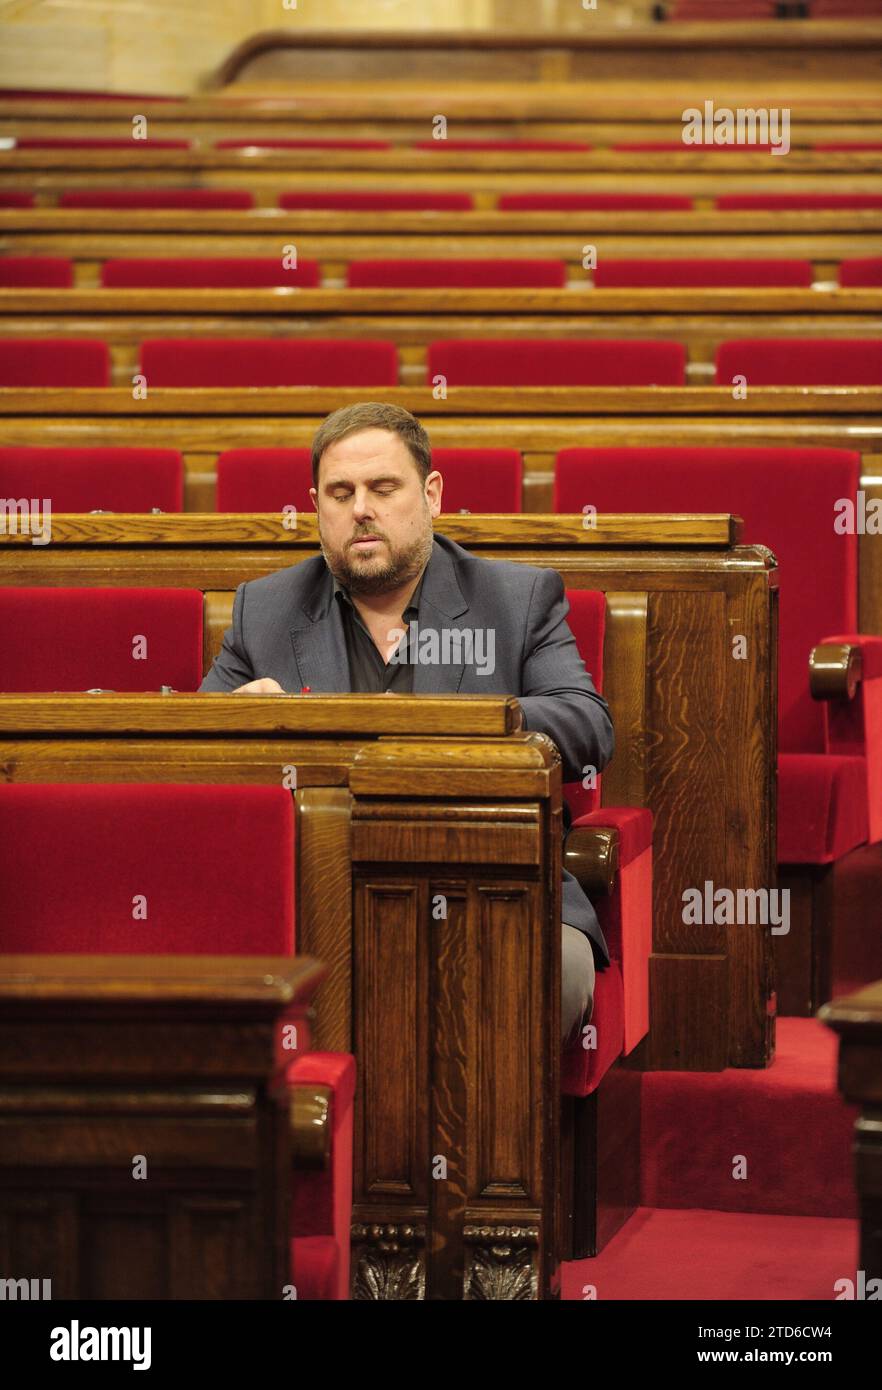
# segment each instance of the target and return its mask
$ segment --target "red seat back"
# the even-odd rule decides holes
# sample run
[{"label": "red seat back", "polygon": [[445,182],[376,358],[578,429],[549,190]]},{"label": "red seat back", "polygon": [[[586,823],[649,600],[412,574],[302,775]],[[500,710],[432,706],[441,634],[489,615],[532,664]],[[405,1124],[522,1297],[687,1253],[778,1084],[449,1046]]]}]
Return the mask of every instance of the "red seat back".
[{"label": "red seat back", "polygon": [[716,384],[729,386],[736,376],[744,376],[749,386],[882,386],[882,339],[813,339],[745,339],[725,342],[718,347],[716,358]]},{"label": "red seat back", "polygon": [[16,142],[19,149],[125,149],[137,155],[141,150],[178,149],[189,149],[192,143],[187,140],[165,139],[143,139],[100,137],[67,136],[69,137],[20,137]]},{"label": "red seat back", "polygon": [[301,259],[295,267],[284,268],[281,258],[216,258],[119,259],[105,262],[100,269],[102,286],[113,288],[149,287],[164,288],[238,288],[291,286],[317,287],[320,279],[318,261]]},{"label": "red seat back", "polygon": [[427,376],[430,385],[436,375],[443,375],[451,386],[646,386],[650,385],[681,386],[685,384],[686,352],[681,344],[667,341],[613,340],[580,340],[466,339],[435,342],[429,345]]},{"label": "red seat back", "polygon": [[95,448],[35,447],[0,447],[0,498],[50,499],[53,512],[83,513],[98,510],[118,512],[144,513],[156,508],[164,512],[179,512],[183,504],[183,464],[180,452],[164,449],[99,447]]},{"label": "red seat back", "polygon": [[432,451],[433,468],[440,470],[443,480],[442,513],[466,511],[473,513],[519,513],[522,509],[522,490],[523,462],[519,450],[503,448],[437,448]]},{"label": "red seat back", "polygon": [[11,256],[0,258],[0,287],[5,288],[25,287],[70,288],[73,284],[73,263],[67,258],[36,256]]},{"label": "red seat back", "polygon": [[511,211],[571,210],[618,211],[690,211],[694,208],[692,198],[680,195],[662,194],[576,193],[525,193],[501,195],[497,203],[500,210]]},{"label": "red seat back", "polygon": [[425,191],[369,190],[334,191],[306,190],[302,192],[282,193],[279,198],[279,206],[284,209],[321,209],[363,211],[399,210],[470,211],[475,206],[472,194]]},{"label": "red seat back", "polygon": [[164,684],[181,691],[196,691],[202,679],[203,601],[202,591],[178,589],[60,588],[48,587],[0,587],[0,692],[82,691],[98,688],[123,692],[156,691]]},{"label": "red seat back", "polygon": [[840,262],[838,279],[840,287],[882,287],[882,257],[864,258],[847,259]]},{"label": "red seat back", "polygon": [[232,189],[181,189],[143,188],[139,189],[112,189],[66,190],[59,194],[58,204],[62,207],[95,208],[137,208],[204,210],[248,210],[254,207],[254,196],[246,190]]},{"label": "red seat back", "polygon": [[215,149],[226,149],[260,148],[265,149],[331,149],[354,150],[388,150],[392,148],[391,143],[379,140],[334,138],[268,138],[258,135],[251,138],[234,138],[222,139],[215,142]]},{"label": "red seat back", "polygon": [[[606,601],[604,592],[566,589],[565,595],[570,609],[567,620],[586,670],[591,676],[596,689],[602,693],[603,679],[603,656],[605,633]],[[595,776],[592,788],[590,775],[586,774],[582,781],[564,784],[564,793],[569,811],[574,819],[593,811],[600,805],[600,778]]]},{"label": "red seat back", "polygon": [[107,344],[98,341],[81,339],[7,339],[0,340],[0,387],[54,388],[103,388],[110,384],[110,359]]},{"label": "red seat back", "polygon": [[349,263],[347,280],[349,287],[424,287],[429,288],[466,287],[489,288],[537,287],[560,288],[566,284],[566,266],[563,261],[545,260],[484,258],[480,259],[425,259],[357,260]]},{"label": "red seat back", "polygon": [[146,340],[141,347],[141,369],[150,387],[194,387],[361,386],[377,387],[398,385],[397,349],[394,343],[371,340],[183,339]]},{"label": "red seat back", "polygon": [[35,204],[34,196],[31,192],[6,190],[0,192],[0,208],[32,208]]},{"label": "red seat back", "polygon": [[593,272],[593,282],[596,288],[631,287],[812,287],[813,269],[810,261],[775,259],[745,259],[739,260],[706,258],[684,259],[633,259],[623,260],[602,258]]},{"label": "red seat back", "polygon": [[310,448],[242,448],[224,451],[217,459],[217,510],[221,512],[267,512],[282,513],[286,507],[294,506],[300,512],[310,512],[313,506],[308,492],[312,485],[311,452]]},{"label": "red seat back", "polygon": [[769,211],[878,208],[882,206],[882,194],[820,193],[759,194],[736,194],[719,196],[716,200],[718,210],[736,211],[740,210]]},{"label": "red seat back", "polygon": [[421,150],[522,152],[533,151],[560,152],[573,151],[589,151],[594,147],[589,144],[579,141],[544,140],[492,139],[461,139],[427,140],[414,143],[413,148]]},{"label": "red seat back", "polygon": [[[554,509],[561,512],[580,512],[585,505],[594,505],[599,512],[725,512],[744,518],[744,543],[770,546],[780,565],[779,729],[781,751],[823,752],[823,708],[809,696],[808,661],[812,647],[829,635],[857,630],[857,536],[838,534],[834,529],[838,499],[855,499],[860,473],[860,455],[848,451],[817,449],[711,448],[564,449],[557,457]],[[721,629],[719,639],[725,645],[729,636]]]},{"label": "red seat back", "polygon": [[0,784],[0,922],[0,951],[10,953],[220,955],[291,955],[294,947],[294,819],[291,793],[278,786],[133,784]]}]

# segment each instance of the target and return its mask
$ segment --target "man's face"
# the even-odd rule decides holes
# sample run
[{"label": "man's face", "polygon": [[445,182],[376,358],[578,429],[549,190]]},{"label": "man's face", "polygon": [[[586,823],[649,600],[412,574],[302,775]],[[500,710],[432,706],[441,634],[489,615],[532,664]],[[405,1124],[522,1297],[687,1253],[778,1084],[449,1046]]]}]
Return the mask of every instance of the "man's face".
[{"label": "man's face", "polygon": [[309,491],[317,511],[320,540],[324,557],[332,574],[354,594],[369,595],[395,589],[422,573],[433,546],[432,518],[441,513],[442,476],[435,470],[421,483],[417,465],[402,439],[392,431],[372,427],[330,445],[322,454],[317,487]]}]

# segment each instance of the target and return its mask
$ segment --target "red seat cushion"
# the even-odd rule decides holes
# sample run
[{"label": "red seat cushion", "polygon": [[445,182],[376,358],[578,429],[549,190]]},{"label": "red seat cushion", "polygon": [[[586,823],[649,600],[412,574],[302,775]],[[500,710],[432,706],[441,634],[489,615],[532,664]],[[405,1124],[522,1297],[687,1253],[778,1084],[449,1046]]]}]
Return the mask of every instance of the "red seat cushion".
[{"label": "red seat cushion", "polygon": [[203,597],[200,590],[179,589],[58,588],[0,587],[0,630],[4,635],[0,660],[0,688],[5,692],[83,691],[94,687],[124,692],[158,690],[162,684],[183,691],[196,691],[202,679],[202,625]]},{"label": "red seat cushion", "polygon": [[8,498],[50,499],[53,512],[89,512],[95,510],[142,513],[158,508],[164,512],[180,512],[183,504],[183,462],[179,452],[167,449],[101,447],[95,448],[34,447],[0,447],[0,496]]},{"label": "red seat cushion", "polygon": [[0,288],[27,287],[70,288],[73,284],[73,264],[69,259],[54,257],[32,256],[13,256],[0,258]]},{"label": "red seat cushion", "polygon": [[481,259],[436,259],[356,260],[349,264],[347,281],[350,287],[424,287],[431,288],[464,287],[490,288],[495,287],[563,287],[566,282],[566,267],[564,261],[542,260],[485,258]]},{"label": "red seat cushion", "polygon": [[720,344],[716,356],[716,384],[729,385],[736,376],[744,376],[749,386],[882,386],[882,339],[792,339],[733,340]]},{"label": "red seat cushion", "polygon": [[[595,1031],[586,1033],[584,1027],[579,1038],[564,1048],[561,1058],[561,1090],[565,1095],[586,1096],[595,1089],[611,1065],[622,1053],[624,1045],[624,990],[621,969],[618,961],[613,959],[609,967],[596,973],[595,982],[594,1004],[589,1028]],[[596,1045],[584,1047],[585,1042]]]},{"label": "red seat cushion", "polygon": [[6,190],[0,192],[0,208],[32,208],[35,204],[34,196],[31,192]]},{"label": "red seat cushion", "polygon": [[471,211],[475,205],[471,194],[424,191],[410,191],[380,190],[364,191],[356,190],[339,192],[331,191],[309,191],[280,194],[279,207],[286,209],[322,209],[364,211],[400,210]]},{"label": "red seat cushion", "polygon": [[759,194],[739,194],[721,195],[716,200],[716,205],[719,210],[737,211],[742,210],[768,211],[877,208],[882,206],[882,194],[822,193]]},{"label": "red seat cushion", "polygon": [[517,449],[467,448],[437,448],[432,451],[433,467],[441,472],[443,480],[442,511],[448,514],[464,510],[474,513],[516,513],[522,510],[522,482],[523,466],[521,454]]},{"label": "red seat cushion", "polygon": [[645,386],[649,385],[680,386],[685,384],[686,353],[682,344],[667,341],[470,339],[438,341],[429,345],[427,379],[430,385],[437,374],[443,375],[451,386]]},{"label": "red seat cushion", "polygon": [[243,387],[314,386],[393,386],[398,384],[397,348],[393,342],[359,340],[189,339],[146,340],[141,347],[141,369],[151,387]]},{"label": "red seat cushion", "polygon": [[187,140],[165,139],[134,139],[130,137],[117,138],[69,136],[70,137],[20,137],[16,142],[18,149],[122,149],[130,150],[136,154],[141,150],[174,149],[189,149],[192,143]]},{"label": "red seat cushion", "polygon": [[175,287],[237,288],[290,286],[317,287],[320,279],[318,261],[301,259],[295,267],[285,269],[280,258],[218,258],[121,259],[105,262],[101,268],[101,284],[106,287]]},{"label": "red seat cushion", "polygon": [[811,649],[830,633],[856,630],[857,536],[836,534],[832,523],[837,499],[856,496],[862,462],[856,452],[823,449],[694,448],[566,449],[557,456],[554,510],[574,513],[591,504],[600,512],[729,512],[744,517],[744,543],[769,545],[778,558],[780,587],[779,714],[780,748],[785,752],[823,752],[824,730],[821,706],[808,693],[808,662]]},{"label": "red seat cushion", "polygon": [[9,338],[0,340],[0,387],[54,388],[104,388],[110,383],[110,359],[107,344],[98,341],[72,338],[53,340],[18,339]]},{"label": "red seat cushion", "polygon": [[58,205],[62,207],[99,208],[139,208],[205,210],[248,210],[254,207],[254,196],[246,190],[232,189],[188,189],[142,188],[138,189],[108,189],[66,190],[59,194]]},{"label": "red seat cushion", "polygon": [[864,758],[838,756],[827,754],[785,754],[779,756],[778,797],[778,860],[782,863],[831,863],[868,840],[867,768]]},{"label": "red seat cushion", "polygon": [[292,795],[279,786],[176,785],[141,783],[126,785],[60,784],[0,785],[0,919],[3,923],[0,951],[16,953],[116,953],[291,955],[294,945],[294,822]]},{"label": "red seat cushion", "polygon": [[580,141],[481,139],[459,139],[429,140],[416,142],[412,148],[422,150],[477,151],[519,152],[538,151],[588,151],[594,147],[589,144]]},{"label": "red seat cushion", "polygon": [[259,148],[264,149],[330,149],[353,150],[388,150],[392,148],[389,142],[379,140],[332,138],[306,138],[302,139],[268,138],[259,135],[248,139],[236,138],[222,139],[215,142],[215,149]]},{"label": "red seat cushion", "polygon": [[313,509],[308,490],[312,487],[311,449],[303,448],[234,449],[223,452],[217,459],[217,510],[223,512],[283,512],[286,507],[295,506],[300,513]]},{"label": "red seat cushion", "polygon": [[501,195],[498,201],[498,209],[509,211],[573,210],[618,211],[691,211],[694,207],[692,198],[679,195],[663,194],[577,193],[525,193]]},{"label": "red seat cushion", "polygon": [[840,287],[882,287],[882,257],[864,258],[846,259],[840,262],[838,279]]},{"label": "red seat cushion", "polygon": [[729,260],[712,258],[649,260],[645,259],[621,260],[602,258],[593,273],[594,287],[676,287],[680,286],[735,287],[810,287],[814,279],[811,261],[760,259]]}]

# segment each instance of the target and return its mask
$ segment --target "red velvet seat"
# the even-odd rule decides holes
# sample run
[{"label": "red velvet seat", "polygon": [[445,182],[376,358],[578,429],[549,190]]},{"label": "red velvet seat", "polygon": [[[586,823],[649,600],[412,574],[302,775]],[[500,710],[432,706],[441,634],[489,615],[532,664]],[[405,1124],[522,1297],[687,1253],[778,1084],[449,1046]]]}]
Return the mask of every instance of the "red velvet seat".
[{"label": "red velvet seat", "polygon": [[202,591],[183,589],[65,588],[45,587],[0,587],[0,632],[4,633],[0,658],[0,692],[84,691],[97,688],[121,692],[158,691],[163,684],[180,691],[197,691],[202,678],[203,602]]},{"label": "red velvet seat", "polygon": [[502,194],[498,200],[498,209],[506,211],[537,211],[546,210],[569,211],[692,211],[694,205],[691,197],[670,194],[570,193],[524,193],[520,194]]},{"label": "red velvet seat", "polygon": [[563,261],[533,259],[402,259],[390,260],[354,260],[348,266],[347,284],[352,288],[387,287],[458,288],[463,287],[490,288],[536,287],[561,288],[566,284],[567,269]]},{"label": "red velvet seat", "polygon": [[285,268],[280,257],[249,258],[207,257],[203,258],[160,258],[118,259],[105,262],[101,268],[101,284],[109,288],[189,288],[316,287],[320,284],[319,264],[313,260],[299,260],[296,267]]},{"label": "red velvet seat", "polygon": [[594,147],[588,143],[576,141],[544,140],[466,139],[429,140],[416,142],[412,148],[424,150],[518,152],[525,151],[565,152],[570,151],[589,151]]},{"label": "red velvet seat", "polygon": [[183,464],[180,452],[166,449],[99,447],[76,448],[32,446],[0,447],[0,497],[50,499],[53,513],[83,513],[97,510],[130,513],[147,513],[156,508],[164,512],[180,512],[183,504]]},{"label": "red velvet seat", "polygon": [[385,211],[389,210],[414,211],[469,211],[474,209],[474,200],[471,194],[427,191],[361,190],[341,191],[305,190],[301,192],[282,193],[279,198],[279,207],[290,210],[323,209],[346,211]]},{"label": "red velvet seat", "polygon": [[[583,1035],[562,1051],[561,1082],[564,1095],[587,1096],[595,1090],[616,1058],[632,1051],[649,1030],[649,959],[652,948],[652,813],[644,808],[600,807],[602,776],[595,787],[586,788],[582,783],[565,784],[564,794],[572,822],[570,833],[579,828],[613,828],[618,832],[619,872],[612,897],[594,902],[610,952],[610,968],[597,971],[591,1024],[594,1032]],[[593,591],[567,590],[566,595],[570,608],[568,620],[581,656],[598,689],[602,689],[605,624],[605,594]]]},{"label": "red velvet seat", "polygon": [[191,149],[191,142],[187,140],[169,139],[144,139],[99,137],[66,136],[68,137],[21,137],[16,140],[17,149],[122,149],[131,150],[136,153],[142,150],[177,149]]},{"label": "red velvet seat", "polygon": [[35,206],[35,201],[33,193],[22,191],[5,190],[0,192],[0,208],[31,208]]},{"label": "red velvet seat", "polygon": [[[309,489],[312,485],[311,452],[309,448],[241,449],[225,451],[217,460],[217,510],[223,512],[266,512],[283,513],[286,507],[294,506],[300,512],[312,511]],[[522,461],[519,451],[512,449],[441,449],[432,450],[433,466],[442,472],[444,481],[442,508],[443,512],[506,513],[521,511]]]},{"label": "red velvet seat", "polygon": [[637,340],[465,339],[432,342],[428,350],[427,380],[431,385],[438,374],[444,376],[450,386],[685,386],[686,351],[682,344],[666,341],[645,341]]},{"label": "red velvet seat", "polygon": [[247,148],[276,149],[331,149],[354,150],[388,150],[392,148],[389,142],[378,140],[334,138],[267,138],[259,135],[252,138],[231,138],[218,140],[214,144],[215,149],[238,149]]},{"label": "red velvet seat", "polygon": [[8,338],[0,340],[0,387],[57,388],[103,388],[110,384],[110,358],[107,344],[89,339],[20,339]]},{"label": "red velvet seat", "polygon": [[720,344],[716,356],[716,384],[729,386],[736,376],[744,376],[749,386],[882,386],[882,339],[776,339],[734,340]]},{"label": "red velvet seat", "polygon": [[67,190],[59,193],[58,206],[72,208],[173,209],[200,210],[251,210],[254,206],[254,196],[246,190],[232,189],[142,188],[138,189],[111,189]]},{"label": "red velvet seat", "polygon": [[0,288],[32,287],[55,288],[70,288],[73,284],[73,263],[67,258],[40,256],[11,256],[0,258]]},{"label": "red velvet seat", "polygon": [[846,288],[855,287],[882,287],[882,257],[864,258],[846,259],[840,262],[838,279],[840,287]]},{"label": "red velvet seat", "polygon": [[[0,919],[3,923],[0,950],[7,952],[196,955],[292,955],[295,947],[295,825],[292,793],[276,786],[129,784],[0,785]],[[291,1212],[292,1275],[299,1299],[348,1298],[349,1237],[352,1191],[352,1127],[355,1069],[351,1055],[316,1052],[293,1057],[279,1047],[278,1060],[289,1086],[331,1088],[331,1167],[296,1174]],[[132,911],[135,894],[146,903],[146,918]],[[51,856],[52,873],[45,872],[47,851]]]},{"label": "red velvet seat", "polygon": [[[779,690],[779,775],[778,856],[780,863],[828,863],[869,839],[882,839],[882,638],[857,637],[857,535],[841,534],[833,527],[840,499],[855,499],[860,477],[860,455],[846,451],[821,449],[627,448],[563,450],[558,456],[555,484],[555,510],[578,513],[588,503],[601,512],[730,512],[744,517],[744,542],[769,545],[780,565]],[[826,641],[841,641],[843,633],[864,649],[864,677],[857,700],[844,712],[837,702],[818,702],[809,693],[808,664],[812,648]]]},{"label": "red velvet seat", "polygon": [[151,387],[211,387],[352,386],[380,387],[398,385],[398,351],[394,343],[374,340],[192,339],[162,339],[144,341],[141,346],[141,370]]},{"label": "red velvet seat", "polygon": [[715,259],[711,258],[679,259],[600,259],[592,275],[595,288],[630,287],[811,287],[813,280],[813,268],[810,261],[775,259]]},{"label": "red velvet seat", "polygon": [[757,194],[730,194],[717,197],[715,206],[722,211],[779,211],[857,209],[882,207],[882,194],[821,192],[817,193]]}]

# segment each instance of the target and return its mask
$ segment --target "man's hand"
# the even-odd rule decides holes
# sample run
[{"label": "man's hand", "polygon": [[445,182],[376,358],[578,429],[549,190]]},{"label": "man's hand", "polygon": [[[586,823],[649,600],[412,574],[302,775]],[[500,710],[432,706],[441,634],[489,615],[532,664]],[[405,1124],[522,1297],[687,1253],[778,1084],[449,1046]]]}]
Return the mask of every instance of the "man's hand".
[{"label": "man's hand", "polygon": [[517,721],[512,732],[519,732],[524,730],[525,726],[525,716],[522,708],[519,704],[516,709]]},{"label": "man's hand", "polygon": [[274,678],[261,678],[245,684],[235,689],[232,693],[251,694],[285,694],[284,690]]}]

